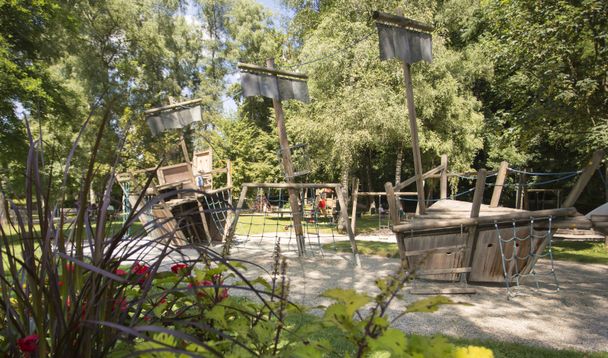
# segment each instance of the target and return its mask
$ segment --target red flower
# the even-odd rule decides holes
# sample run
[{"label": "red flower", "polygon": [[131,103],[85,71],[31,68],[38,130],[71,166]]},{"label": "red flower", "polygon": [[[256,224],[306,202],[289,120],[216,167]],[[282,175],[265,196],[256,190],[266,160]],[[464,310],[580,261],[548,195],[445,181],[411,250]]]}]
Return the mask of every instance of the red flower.
[{"label": "red flower", "polygon": [[182,263],[178,263],[172,266],[171,267],[171,271],[176,274],[187,274],[189,270],[189,266],[186,264]]},{"label": "red flower", "polygon": [[63,281],[58,281],[58,286],[61,287],[65,284],[64,283]]},{"label": "red flower", "polygon": [[135,262],[132,267],[131,270],[132,273],[139,275],[143,275],[147,273],[149,269],[149,267],[145,265],[141,265],[139,262]]},{"label": "red flower", "polygon": [[128,274],[127,272],[121,269],[117,269],[114,271],[114,275],[115,274],[119,276],[124,276]]},{"label": "red flower", "polygon": [[220,294],[219,295],[219,300],[221,301],[229,297],[228,290],[227,288],[223,288]]},{"label": "red flower", "polygon": [[34,334],[35,335],[30,335],[23,338],[18,339],[17,342],[17,346],[18,344],[20,350],[23,352],[29,353],[34,352],[37,350],[37,345],[39,340],[39,336]]},{"label": "red flower", "polygon": [[114,301],[112,309],[113,312],[116,308],[119,308],[121,312],[126,312],[128,308],[128,306],[126,298],[122,296],[120,296]]},{"label": "red flower", "polygon": [[74,272],[75,267],[74,263],[66,263],[65,266],[65,270],[69,272]]}]

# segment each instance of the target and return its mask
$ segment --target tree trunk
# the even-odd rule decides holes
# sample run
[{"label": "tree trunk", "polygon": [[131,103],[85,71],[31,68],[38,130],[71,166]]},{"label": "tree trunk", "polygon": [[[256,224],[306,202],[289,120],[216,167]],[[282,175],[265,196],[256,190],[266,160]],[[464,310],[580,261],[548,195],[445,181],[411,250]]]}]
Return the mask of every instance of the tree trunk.
[{"label": "tree trunk", "polygon": [[[348,191],[349,183],[349,168],[344,166],[341,170],[340,180],[345,201],[347,204],[349,201]],[[345,222],[342,216],[340,215],[337,222],[337,228],[338,232],[342,234],[346,232],[346,227],[349,223]],[[342,208],[341,206],[339,210],[346,210],[348,213],[348,207]]]},{"label": "tree trunk", "polygon": [[[369,192],[373,192],[372,173],[371,174],[372,160],[372,155],[371,150],[368,150],[367,163],[365,172],[366,176],[367,186],[367,191]],[[370,211],[371,209],[371,203],[373,202],[373,198],[369,196],[366,196],[366,211]]]},{"label": "tree trunk", "polygon": [[395,170],[395,180],[394,185],[400,184],[401,180],[402,165],[403,159],[403,147],[401,143],[399,143],[398,148],[396,161]]},{"label": "tree trunk", "polygon": [[4,193],[0,191],[0,226],[4,227],[6,231],[8,226],[9,224],[9,212],[8,207],[6,199],[5,201]]}]

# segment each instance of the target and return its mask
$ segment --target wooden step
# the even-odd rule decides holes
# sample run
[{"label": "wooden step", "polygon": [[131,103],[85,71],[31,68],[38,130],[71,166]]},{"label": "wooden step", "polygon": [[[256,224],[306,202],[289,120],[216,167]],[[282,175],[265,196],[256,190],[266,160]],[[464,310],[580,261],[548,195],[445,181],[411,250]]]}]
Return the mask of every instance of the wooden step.
[{"label": "wooden step", "polygon": [[411,289],[409,293],[416,295],[431,295],[448,294],[446,295],[453,294],[475,294],[477,293],[476,289],[472,288],[422,288],[418,289]]},{"label": "wooden step", "polygon": [[471,267],[461,267],[457,268],[434,269],[427,270],[415,271],[414,274],[415,275],[421,276],[449,274],[454,273],[467,273],[472,271]]}]

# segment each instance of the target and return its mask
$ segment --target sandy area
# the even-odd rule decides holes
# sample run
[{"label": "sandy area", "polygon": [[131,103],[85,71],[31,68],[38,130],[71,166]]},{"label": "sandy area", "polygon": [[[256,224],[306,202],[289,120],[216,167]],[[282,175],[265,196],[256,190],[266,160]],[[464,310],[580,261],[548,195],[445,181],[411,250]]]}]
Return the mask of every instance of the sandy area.
[{"label": "sandy area", "polygon": [[[608,351],[608,266],[595,264],[585,264],[563,261],[554,261],[561,290],[555,292],[551,276],[539,276],[542,290],[535,290],[532,278],[527,280],[514,297],[508,299],[506,288],[500,285],[488,286],[475,285],[478,294],[468,295],[452,295],[454,300],[471,304],[443,306],[438,312],[408,314],[396,321],[395,326],[405,331],[426,334],[438,333],[465,338],[487,338],[557,348],[563,348],[590,351]],[[378,292],[374,280],[384,276],[398,268],[398,260],[378,257],[361,257],[362,267],[354,270],[350,254],[339,254],[325,251],[323,255],[301,259],[295,254],[293,240],[290,247],[284,246],[288,260],[288,274],[291,281],[290,300],[310,306],[331,303],[318,295],[325,290],[333,287],[350,288],[373,295]],[[260,244],[258,240],[253,239],[233,249],[233,257],[249,260],[270,269],[272,261],[271,256],[272,240],[265,240]],[[394,301],[388,314],[393,317],[402,312],[407,304],[424,297],[406,294],[404,300]],[[538,273],[548,272],[549,261],[540,261],[537,266]],[[247,274],[254,278],[259,272],[251,269]],[[370,239],[384,241],[389,238],[381,236]]]}]

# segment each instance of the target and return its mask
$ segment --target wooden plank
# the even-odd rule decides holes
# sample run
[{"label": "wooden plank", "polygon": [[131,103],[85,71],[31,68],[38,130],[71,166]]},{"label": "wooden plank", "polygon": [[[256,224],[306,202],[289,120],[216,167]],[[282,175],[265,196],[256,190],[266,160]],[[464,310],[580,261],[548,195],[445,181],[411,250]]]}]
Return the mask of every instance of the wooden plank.
[{"label": "wooden plank", "polygon": [[[409,178],[395,186],[394,190],[398,191],[416,182],[416,176],[412,176],[414,177]],[[438,166],[426,172],[422,175],[422,180],[430,178],[441,171],[442,170],[442,166]]]},{"label": "wooden plank", "polygon": [[533,211],[519,211],[508,214],[483,216],[476,218],[448,219],[442,220],[423,220],[397,225],[393,227],[393,232],[405,232],[421,230],[432,229],[455,227],[477,225],[486,224],[490,224],[496,221],[506,221],[523,219],[524,220],[536,217],[538,218],[551,216],[556,217],[574,216],[578,213],[575,208],[571,207],[569,208],[552,209]]},{"label": "wooden plank", "polygon": [[345,224],[347,233],[351,246],[353,257],[355,267],[361,267],[361,264],[357,246],[354,233],[351,228],[349,224],[348,215],[348,207],[346,198],[344,196],[344,192],[340,186],[336,190],[336,195],[338,199],[341,208],[340,213]]},{"label": "wooden plank", "polygon": [[[384,196],[388,194],[385,192],[358,192],[358,196]],[[395,195],[400,196],[417,196],[417,192],[394,192]]]},{"label": "wooden plank", "polygon": [[251,64],[242,63],[238,63],[237,66],[239,69],[244,70],[250,72],[259,72],[272,75],[284,77],[290,77],[303,80],[309,79],[307,75],[302,73],[279,70],[274,68],[274,59],[272,59],[272,63],[270,63],[270,58],[267,62],[267,67],[260,66]]},{"label": "wooden plank", "polygon": [[195,99],[183,102],[168,105],[160,107],[153,108],[145,111],[144,114],[146,116],[159,112],[167,110],[175,109],[175,108],[187,106],[192,106],[199,103],[204,99],[200,98],[199,99]]},{"label": "wooden plank", "polygon": [[476,294],[477,290],[473,288],[429,288],[427,289],[410,289],[410,293],[414,295],[440,295],[461,294]]},{"label": "wooden plank", "polygon": [[593,154],[591,161],[583,171],[578,180],[564,201],[562,205],[566,207],[573,206],[576,202],[589,182],[591,178],[599,166],[604,155],[603,150],[596,150]]},{"label": "wooden plank", "polygon": [[359,180],[356,176],[353,180],[352,197],[352,207],[351,222],[351,226],[353,233],[356,233],[356,226],[357,208],[358,192],[359,184]]},{"label": "wooden plank", "polygon": [[423,250],[407,251],[405,252],[405,256],[414,256],[427,254],[431,254],[445,252],[456,251],[462,249],[466,247],[463,243],[462,245],[456,245],[440,247],[424,249]]},{"label": "wooden plank", "polygon": [[457,273],[466,273],[471,272],[471,267],[460,267],[456,268],[453,268],[435,269],[416,271],[415,270],[414,275],[427,276],[437,275]]},{"label": "wooden plank", "polygon": [[434,31],[434,27],[432,25],[428,24],[401,16],[394,15],[378,11],[374,11],[372,15],[373,19],[377,21],[397,26],[406,28],[410,28],[426,32],[430,32]]},{"label": "wooden plank", "polygon": [[291,188],[296,189],[301,189],[314,188],[318,189],[327,188],[331,188],[335,190],[342,185],[338,183],[244,183],[242,187],[257,188],[280,188],[287,189]]},{"label": "wooden plank", "polygon": [[448,156],[444,154],[445,155],[441,155],[441,167],[442,167],[440,179],[440,199],[447,199],[448,187],[448,178],[447,174],[448,170]]},{"label": "wooden plank", "polygon": [[424,214],[426,210],[425,195],[424,196],[423,176],[421,158],[416,117],[413,89],[410,72],[410,64],[403,63],[404,80],[405,82],[409,122],[410,126],[415,174],[416,174],[416,190],[418,194],[418,208],[420,214]]},{"label": "wooden plank", "polygon": [[507,175],[508,166],[508,162],[502,161],[499,168],[496,181],[494,187],[492,197],[490,203],[490,207],[497,207],[500,201],[501,194],[503,189],[505,180]]}]

